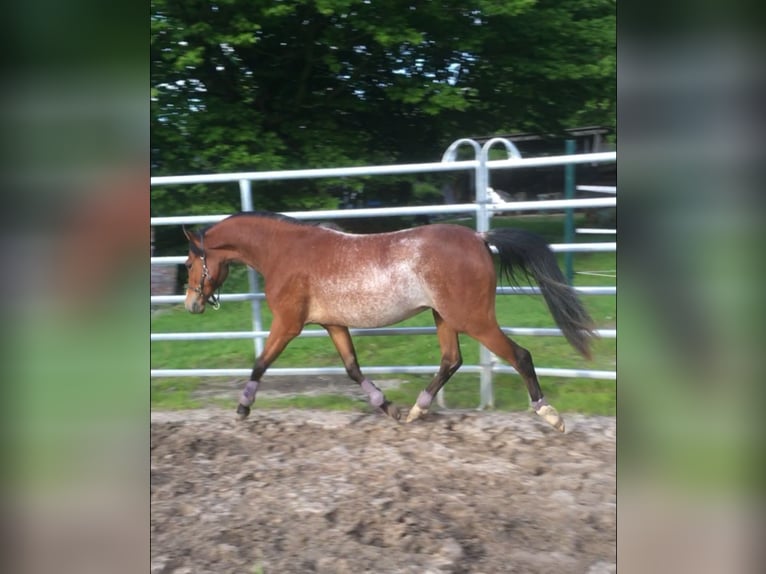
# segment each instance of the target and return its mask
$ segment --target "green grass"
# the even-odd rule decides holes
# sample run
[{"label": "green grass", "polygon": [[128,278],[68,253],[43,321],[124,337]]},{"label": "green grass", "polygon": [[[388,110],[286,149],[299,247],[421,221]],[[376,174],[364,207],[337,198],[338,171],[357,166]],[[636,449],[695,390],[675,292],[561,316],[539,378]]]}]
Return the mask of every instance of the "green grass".
[{"label": "green grass", "polygon": [[[252,340],[155,342],[151,344],[151,368],[252,368],[254,350]],[[356,337],[355,344],[361,366],[386,365],[437,365],[440,357],[436,335]],[[615,413],[615,381],[539,377],[545,395],[561,411],[611,415]],[[224,303],[219,311],[208,310],[203,316],[190,315],[180,305],[164,308],[152,317],[152,332],[217,331],[252,330],[250,303]],[[595,340],[593,362],[587,362],[572,349],[563,337],[513,337],[517,342],[531,351],[536,366],[545,367],[614,370],[616,365],[616,341],[612,339]],[[517,327],[555,326],[542,297],[526,295],[498,296],[497,313],[501,325]],[[294,339],[273,367],[309,367],[342,366],[336,351],[328,337]],[[153,409],[197,408],[202,404],[192,394],[205,380],[198,378],[157,378],[152,381],[151,398]],[[528,398],[523,381],[517,375],[495,374],[494,379],[495,408],[503,410],[527,409]],[[281,407],[348,409],[364,408],[363,404],[344,397],[325,395],[274,400],[258,399],[258,408]],[[471,408],[477,406],[479,393],[478,375],[458,372],[445,389],[448,407]],[[536,231],[552,242],[561,242],[562,217],[528,216],[522,218],[494,219],[493,226],[511,225]],[[614,328],[616,324],[615,296],[583,296],[584,302],[599,328]],[[387,391],[387,398],[398,404],[410,405],[430,380],[429,376],[397,376],[405,382],[399,388]],[[594,271],[615,270],[615,253],[574,254],[574,271]],[[239,292],[247,290],[245,267],[233,268],[224,291]],[[465,364],[476,364],[478,360],[478,343],[461,335],[461,348]],[[615,285],[615,278],[577,274],[574,285]],[[425,312],[400,324],[404,326],[433,326],[431,312]],[[263,309],[264,324],[267,329],[272,317],[264,302]],[[594,241],[590,238],[578,237],[578,241]]]},{"label": "green grass", "polygon": [[202,406],[202,402],[191,395],[198,387],[203,382],[201,378],[157,378],[152,381],[150,395],[152,408],[164,410],[174,410],[198,408]]}]

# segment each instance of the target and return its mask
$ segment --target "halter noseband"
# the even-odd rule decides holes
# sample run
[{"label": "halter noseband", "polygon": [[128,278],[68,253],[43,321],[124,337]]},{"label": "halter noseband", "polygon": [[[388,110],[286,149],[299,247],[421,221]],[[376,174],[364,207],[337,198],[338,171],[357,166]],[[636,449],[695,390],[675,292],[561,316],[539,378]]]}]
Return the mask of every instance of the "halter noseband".
[{"label": "halter noseband", "polygon": [[[200,280],[199,286],[195,287],[194,292],[204,297],[203,287],[206,279],[213,283],[212,278],[209,272],[206,262],[206,257],[204,249],[204,236],[200,234],[200,252],[198,255],[202,263],[202,276]],[[216,286],[214,283],[214,287],[219,294],[213,293],[208,297],[206,297],[206,302],[211,304],[214,310],[218,310],[220,307],[220,285]]]}]

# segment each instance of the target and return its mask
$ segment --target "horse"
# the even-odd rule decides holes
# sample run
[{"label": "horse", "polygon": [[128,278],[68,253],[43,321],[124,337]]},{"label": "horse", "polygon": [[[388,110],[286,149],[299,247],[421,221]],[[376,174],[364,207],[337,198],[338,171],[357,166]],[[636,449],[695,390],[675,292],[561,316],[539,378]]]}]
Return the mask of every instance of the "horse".
[{"label": "horse", "polygon": [[218,306],[217,292],[227,278],[231,262],[242,262],[264,276],[266,300],[273,314],[271,329],[238,401],[237,416],[241,421],[249,415],[263,374],[306,324],[317,324],[326,329],[339,354],[348,376],[364,390],[372,407],[399,422],[401,412],[361,370],[348,328],[372,328],[395,324],[430,308],[435,324],[442,357],[436,374],[409,411],[405,422],[410,423],[426,415],[434,397],[463,364],[458,335],[465,332],[515,368],[525,382],[534,411],[558,431],[565,432],[564,420],[544,397],[537,378],[530,352],[505,335],[497,322],[495,310],[497,275],[492,246],[498,255],[500,275],[517,284],[520,278],[535,279],[553,318],[570,345],[587,359],[591,359],[590,340],[596,336],[592,319],[564,277],[547,242],[535,233],[504,227],[480,233],[460,225],[439,223],[386,233],[352,234],[269,212],[239,212],[199,231],[182,230],[189,241],[188,274],[185,307],[192,314],[204,313],[207,304]]}]

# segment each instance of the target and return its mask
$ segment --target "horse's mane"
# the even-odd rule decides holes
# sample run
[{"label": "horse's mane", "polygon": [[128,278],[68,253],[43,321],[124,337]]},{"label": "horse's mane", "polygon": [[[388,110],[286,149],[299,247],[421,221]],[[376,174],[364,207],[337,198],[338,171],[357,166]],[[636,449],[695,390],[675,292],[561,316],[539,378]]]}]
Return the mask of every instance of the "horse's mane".
[{"label": "horse's mane", "polygon": [[279,213],[264,211],[243,211],[234,214],[229,218],[250,217],[258,217],[279,220],[298,225],[315,226],[313,223],[301,220]]},{"label": "horse's mane", "polygon": [[[263,218],[277,220],[296,225],[315,227],[319,224],[301,220],[279,213],[264,211],[242,211],[233,214],[225,219],[240,218]],[[211,228],[218,223],[206,226],[197,232],[203,236]]]}]

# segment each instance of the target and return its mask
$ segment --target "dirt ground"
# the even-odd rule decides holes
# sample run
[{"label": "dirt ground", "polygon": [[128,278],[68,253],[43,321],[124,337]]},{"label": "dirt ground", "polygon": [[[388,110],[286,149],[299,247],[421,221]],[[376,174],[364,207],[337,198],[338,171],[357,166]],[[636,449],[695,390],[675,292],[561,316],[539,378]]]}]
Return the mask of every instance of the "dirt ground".
[{"label": "dirt ground", "polygon": [[151,533],[153,574],[412,573],[612,573],[616,571],[616,500],[615,467],[616,419],[566,414],[567,432],[561,435],[531,412],[509,413],[437,410],[414,424],[399,424],[381,415],[297,410],[259,410],[256,402],[249,420],[237,422],[232,408],[153,413],[151,433]]}]

